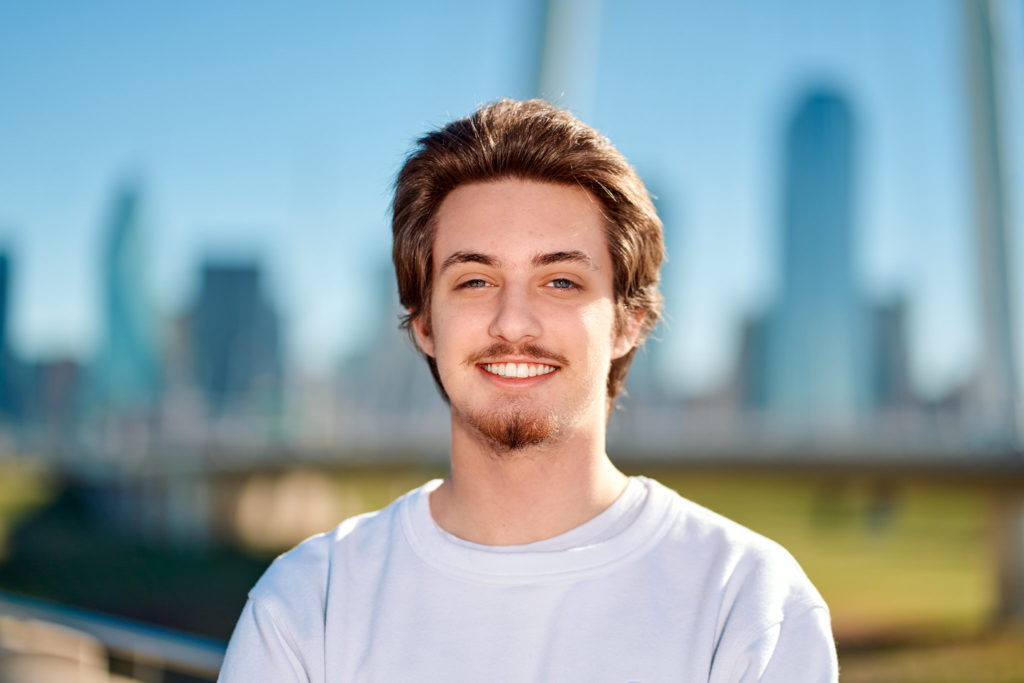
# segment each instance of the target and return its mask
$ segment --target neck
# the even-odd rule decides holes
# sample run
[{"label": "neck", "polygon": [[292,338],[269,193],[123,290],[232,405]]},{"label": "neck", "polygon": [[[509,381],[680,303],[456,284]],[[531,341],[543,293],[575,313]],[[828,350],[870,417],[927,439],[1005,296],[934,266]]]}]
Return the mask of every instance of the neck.
[{"label": "neck", "polygon": [[520,545],[552,537],[570,530],[596,516],[613,503],[626,487],[627,479],[606,456],[603,421],[597,429],[510,452],[500,452],[453,416],[451,473],[431,495],[431,512],[436,522],[449,533],[469,541],[489,545]]}]

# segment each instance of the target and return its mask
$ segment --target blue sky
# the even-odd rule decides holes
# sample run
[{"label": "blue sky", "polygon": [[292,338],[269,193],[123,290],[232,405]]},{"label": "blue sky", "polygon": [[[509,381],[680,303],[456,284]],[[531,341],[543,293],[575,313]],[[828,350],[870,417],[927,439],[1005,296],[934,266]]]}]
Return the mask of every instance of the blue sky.
[{"label": "blue sky", "polygon": [[[5,0],[0,9],[0,240],[14,255],[11,334],[20,353],[90,355],[100,336],[98,263],[106,214],[118,181],[135,174],[144,185],[152,297],[162,314],[181,310],[195,293],[197,265],[207,255],[250,255],[263,261],[271,294],[284,314],[293,358],[315,371],[367,341],[389,248],[387,208],[392,178],[413,141],[423,132],[496,97],[533,95],[540,42],[538,0],[409,2],[39,2]],[[604,2],[576,54],[580,56],[558,91],[545,94],[571,107],[612,139],[662,198],[673,251],[667,277],[671,326],[661,334],[671,353],[668,371],[692,392],[708,387],[730,370],[738,317],[771,301],[777,274],[782,129],[804,88],[826,83],[848,96],[857,121],[857,270],[871,296],[908,296],[915,382],[930,393],[942,391],[968,373],[977,344],[967,167],[969,163],[957,1],[902,1]],[[1009,105],[1020,113],[1022,11],[1010,1]],[[1016,168],[1024,150],[1020,126],[1006,145]],[[1019,219],[1014,225],[1017,263],[1024,263]],[[1022,173],[1016,172],[1010,193],[1024,197]]]}]

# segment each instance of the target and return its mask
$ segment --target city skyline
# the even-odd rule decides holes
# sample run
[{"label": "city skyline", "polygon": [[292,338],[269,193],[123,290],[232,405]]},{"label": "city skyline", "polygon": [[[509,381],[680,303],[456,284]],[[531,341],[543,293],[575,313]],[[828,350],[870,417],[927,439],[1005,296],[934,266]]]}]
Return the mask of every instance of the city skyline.
[{"label": "city skyline", "polygon": [[[264,262],[269,295],[289,321],[286,349],[322,371],[367,341],[377,298],[367,292],[388,256],[387,200],[390,178],[415,135],[494,96],[530,96],[536,30],[530,3],[485,5],[465,14],[443,5],[434,14],[410,7],[332,9],[322,4],[284,17],[265,7],[241,18],[229,9],[149,12],[109,3],[83,18],[70,5],[62,16],[7,8],[4,24],[37,36],[37,43],[13,35],[1,50],[6,61],[26,68],[0,72],[0,87],[21,96],[0,118],[0,237],[12,255],[10,332],[15,350],[26,355],[94,356],[102,337],[97,253],[112,188],[133,171],[145,184],[152,282],[159,312],[166,317],[183,310],[195,296],[198,264],[208,255],[245,255]],[[672,380],[692,393],[706,390],[728,374],[736,354],[738,321],[773,297],[781,278],[773,262],[779,209],[777,173],[784,113],[807,83],[837,82],[864,120],[862,201],[854,264],[871,295],[904,294],[909,301],[913,375],[917,387],[934,396],[967,377],[978,348],[966,177],[957,165],[966,159],[966,97],[959,81],[958,2],[820,9],[797,3],[786,13],[727,4],[716,10],[647,2],[631,10],[605,5],[588,121],[610,136],[672,207],[677,253],[671,256],[670,326],[660,333],[669,352]],[[146,45],[168,21],[194,42],[192,58],[166,37]],[[1006,154],[1019,166],[1020,130],[1013,130]],[[689,26],[686,40],[672,46],[658,36]],[[210,56],[226,44],[238,46],[238,58]],[[432,43],[417,33],[416,22],[440,32]],[[260,39],[276,46],[266,54],[244,49]],[[427,70],[454,76],[416,84]],[[365,66],[350,69],[337,60],[346,53]],[[322,85],[349,82],[343,98]],[[1020,219],[1014,215],[1015,252],[1020,253]],[[807,38],[798,47],[785,37],[798,30]],[[127,37],[110,38],[113,28],[129,29]],[[1011,76],[1022,60],[1011,49]],[[346,38],[334,49],[331,30]],[[238,18],[238,35],[223,33]]]},{"label": "city skyline", "polygon": [[[185,308],[161,319],[148,295],[142,187],[134,180],[115,187],[108,216],[102,263],[105,296],[104,345],[96,357],[25,358],[12,351],[4,356],[5,391],[13,397],[0,418],[0,423],[23,449],[44,448],[53,458],[70,457],[80,449],[92,459],[132,460],[166,448],[227,447],[246,450],[253,459],[278,445],[296,446],[309,456],[325,449],[391,448],[412,444],[423,453],[441,452],[447,413],[409,339],[397,329],[399,310],[390,267],[379,267],[365,292],[374,298],[370,334],[355,354],[315,378],[282,349],[289,316],[267,292],[264,262],[252,257],[205,256],[196,266],[197,291]],[[982,449],[1018,442],[1016,429],[985,419],[985,405],[976,392],[984,367],[937,398],[908,384],[907,301],[901,296],[876,300],[855,275],[853,242],[857,230],[859,125],[847,98],[837,89],[818,86],[799,96],[781,136],[786,149],[779,192],[784,210],[775,251],[785,280],[775,301],[754,316],[735,322],[740,343],[725,380],[704,393],[687,395],[664,381],[664,368],[677,361],[660,344],[643,349],[611,428],[614,445],[626,439],[633,454],[669,448],[751,448],[769,451],[808,438],[867,449],[898,449],[919,453],[965,446]],[[667,288],[679,273],[667,270]],[[3,263],[17,262],[0,249]],[[668,245],[676,234],[668,223]]]}]

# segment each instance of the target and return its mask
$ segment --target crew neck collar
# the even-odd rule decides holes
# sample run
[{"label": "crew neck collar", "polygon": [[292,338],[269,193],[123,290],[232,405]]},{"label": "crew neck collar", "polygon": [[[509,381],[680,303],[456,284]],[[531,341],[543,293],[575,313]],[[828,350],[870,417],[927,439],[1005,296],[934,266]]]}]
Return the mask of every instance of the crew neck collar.
[{"label": "crew neck collar", "polygon": [[429,495],[442,481],[434,479],[402,499],[400,510],[402,527],[408,542],[421,559],[443,573],[488,582],[507,583],[567,580],[586,573],[606,571],[641,554],[664,534],[672,520],[671,492],[652,480],[642,477],[632,477],[626,489],[611,506],[591,520],[560,535],[529,544],[510,546],[491,546],[473,543],[453,536],[438,526],[430,512]]}]

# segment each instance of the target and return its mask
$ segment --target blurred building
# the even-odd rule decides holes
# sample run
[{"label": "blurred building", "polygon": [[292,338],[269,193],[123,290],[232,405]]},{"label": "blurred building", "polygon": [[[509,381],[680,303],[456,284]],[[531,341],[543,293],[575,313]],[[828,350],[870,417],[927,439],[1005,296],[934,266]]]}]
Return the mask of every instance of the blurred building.
[{"label": "blurred building", "polygon": [[734,384],[737,385],[738,402],[749,410],[762,410],[766,405],[766,374],[764,370],[766,363],[765,350],[766,346],[765,337],[766,316],[754,314],[743,319],[740,326],[738,352]]},{"label": "blurred building", "polygon": [[158,396],[160,383],[159,354],[157,347],[156,318],[148,288],[141,206],[141,191],[136,183],[130,181],[117,190],[107,227],[102,256],[103,337],[99,354],[92,369],[92,398],[101,412],[109,414],[144,413],[152,409]]},{"label": "blurred building", "polygon": [[10,304],[12,297],[14,257],[8,251],[0,251],[0,437],[11,437],[16,440],[25,435],[25,424],[31,398],[28,393],[32,390],[32,370],[24,358],[15,353],[11,345],[10,323],[11,321]]},{"label": "blurred building", "polygon": [[762,314],[749,316],[741,325],[736,390],[745,408],[764,419],[775,433],[863,439],[862,420],[885,418],[885,438],[905,439],[914,428],[911,412],[920,406],[910,386],[906,329],[907,303],[902,296],[883,302],[871,302],[858,285],[854,255],[856,198],[856,128],[850,105],[841,94],[821,87],[804,95],[786,131],[782,211],[780,289],[775,302]]},{"label": "blurred building", "polygon": [[380,268],[376,277],[377,317],[362,348],[345,360],[339,369],[339,387],[341,414],[336,418],[344,422],[341,437],[347,445],[357,444],[387,448],[417,445],[427,448],[440,446],[446,442],[449,424],[447,407],[441,398],[426,363],[407,334],[398,327],[401,307],[398,301],[395,277],[392,267],[388,264]]},{"label": "blurred building", "polygon": [[26,388],[24,399],[24,416],[22,429],[27,445],[32,449],[47,453],[53,458],[66,459],[73,457],[78,435],[77,431],[83,412],[83,404],[85,371],[81,363],[71,358],[36,359],[25,366]]},{"label": "blurred building", "polygon": [[0,420],[12,422],[16,420],[19,414],[20,401],[19,374],[17,364],[10,347],[9,336],[9,303],[11,295],[10,290],[11,274],[11,259],[7,252],[0,250]]},{"label": "blurred building", "polygon": [[786,424],[836,425],[866,411],[872,404],[869,310],[856,281],[853,254],[853,215],[855,200],[855,122],[848,101],[836,91],[820,89],[808,93],[800,102],[787,130],[784,154],[781,245],[781,287],[776,302],[762,321],[753,321],[747,331],[753,338],[741,343],[751,375],[749,382],[755,405]]},{"label": "blurred building", "polygon": [[280,411],[283,370],[282,353],[278,316],[264,291],[260,267],[253,263],[207,262],[202,268],[199,294],[190,315],[191,358],[195,380],[211,417],[232,416],[273,417]]},{"label": "blurred building", "polygon": [[917,400],[911,387],[906,329],[907,304],[904,298],[898,297],[888,301],[871,306],[872,313],[871,328],[873,332],[871,404],[877,411],[899,411],[916,404]]}]

